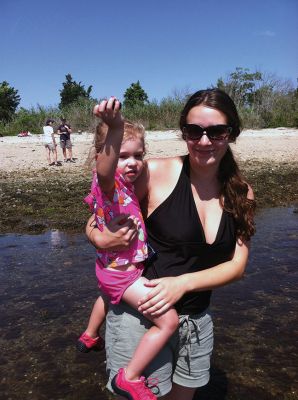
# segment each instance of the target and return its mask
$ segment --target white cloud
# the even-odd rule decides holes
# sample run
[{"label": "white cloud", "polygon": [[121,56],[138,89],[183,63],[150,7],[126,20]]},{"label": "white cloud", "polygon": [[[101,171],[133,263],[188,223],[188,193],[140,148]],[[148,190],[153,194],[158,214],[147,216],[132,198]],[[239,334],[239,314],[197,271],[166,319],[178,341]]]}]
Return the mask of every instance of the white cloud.
[{"label": "white cloud", "polygon": [[257,36],[272,37],[276,36],[276,33],[270,30],[266,30],[256,33]]}]

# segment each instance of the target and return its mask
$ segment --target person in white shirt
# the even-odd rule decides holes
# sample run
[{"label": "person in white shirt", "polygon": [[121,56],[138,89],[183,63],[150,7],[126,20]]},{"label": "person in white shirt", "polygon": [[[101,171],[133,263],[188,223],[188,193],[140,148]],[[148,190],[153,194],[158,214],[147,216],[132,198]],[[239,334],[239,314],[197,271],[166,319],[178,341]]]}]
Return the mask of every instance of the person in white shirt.
[{"label": "person in white shirt", "polygon": [[[57,162],[57,146],[56,141],[54,135],[54,130],[52,124],[53,126],[54,121],[50,119],[49,118],[46,122],[45,126],[43,126],[43,141],[46,151],[46,155],[49,166],[59,166],[62,164]],[[53,158],[53,161],[51,161],[51,154]]]}]

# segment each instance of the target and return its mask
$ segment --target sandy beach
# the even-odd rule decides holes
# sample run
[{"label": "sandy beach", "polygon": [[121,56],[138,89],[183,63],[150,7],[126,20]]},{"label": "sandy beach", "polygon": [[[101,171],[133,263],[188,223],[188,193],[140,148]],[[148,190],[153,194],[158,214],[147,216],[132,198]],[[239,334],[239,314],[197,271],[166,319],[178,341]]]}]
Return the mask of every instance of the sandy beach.
[{"label": "sandy beach", "polygon": [[[259,161],[285,163],[298,162],[298,129],[284,128],[277,128],[275,129],[251,130],[244,130],[237,140],[236,144],[232,144],[231,146],[238,160],[243,162],[256,160]],[[47,169],[51,171],[57,171],[57,167],[49,167],[47,164],[45,150],[43,144],[41,135],[33,135],[28,137],[6,137],[0,138],[0,146],[1,168],[2,172],[6,172],[23,171],[36,173],[36,170]],[[180,155],[186,153],[186,147],[185,142],[181,139],[179,131],[148,131],[146,135],[148,157],[158,157]],[[84,132],[81,134],[75,133],[71,136],[73,144],[73,156],[77,159],[75,164],[63,164],[62,169],[70,169],[77,172],[84,165],[93,141],[93,134]],[[58,138],[57,139],[58,160],[63,160]]]}]

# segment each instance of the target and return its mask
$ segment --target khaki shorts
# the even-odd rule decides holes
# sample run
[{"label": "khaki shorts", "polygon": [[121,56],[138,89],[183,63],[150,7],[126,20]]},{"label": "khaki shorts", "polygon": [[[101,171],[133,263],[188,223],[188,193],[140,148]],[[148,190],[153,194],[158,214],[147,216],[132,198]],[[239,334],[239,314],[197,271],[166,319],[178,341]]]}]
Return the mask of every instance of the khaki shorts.
[{"label": "khaki shorts", "polygon": [[[154,359],[144,372],[145,378],[157,378],[158,382],[158,387],[152,389],[153,393],[160,397],[170,392],[173,382],[184,387],[195,388],[203,386],[208,383],[210,376],[210,360],[213,348],[213,325],[210,313],[207,311],[201,314],[189,316],[179,315],[180,322],[179,328],[167,344]],[[110,309],[106,320],[106,349],[108,381],[107,388],[112,391],[111,385],[111,381],[114,376],[120,367],[125,367],[132,356],[136,346],[140,339],[151,325],[149,321],[137,312],[122,302],[118,305],[110,305]]]},{"label": "khaki shorts", "polygon": [[56,148],[56,147],[57,146],[52,143],[47,143],[49,144],[45,144],[45,148],[51,151],[52,152],[54,152]]},{"label": "khaki shorts", "polygon": [[68,140],[60,140],[60,146],[62,149],[67,148],[65,149],[70,149],[72,148],[72,144],[70,139],[66,139]]}]

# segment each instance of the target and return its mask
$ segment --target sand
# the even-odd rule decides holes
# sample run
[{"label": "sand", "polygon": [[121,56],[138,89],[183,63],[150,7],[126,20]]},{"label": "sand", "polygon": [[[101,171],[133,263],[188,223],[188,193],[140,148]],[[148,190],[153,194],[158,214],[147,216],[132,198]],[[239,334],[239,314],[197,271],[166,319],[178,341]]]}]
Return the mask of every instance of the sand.
[{"label": "sand", "polygon": [[[236,144],[231,145],[237,159],[241,162],[258,160],[257,161],[284,163],[298,162],[298,129],[284,128],[278,128],[274,129],[252,130],[244,130],[238,139]],[[54,171],[59,167],[50,167],[47,165],[46,154],[41,135],[34,135],[29,137],[4,137],[0,138],[0,146],[1,168],[2,172],[8,173],[25,171],[34,173],[38,171],[47,169]],[[147,149],[147,157],[164,157],[185,154],[186,150],[185,142],[181,140],[179,131],[157,131],[146,133]],[[58,169],[63,170],[73,169],[73,172],[78,171],[84,166],[87,157],[92,144],[93,134],[84,132],[80,134],[75,133],[71,136],[73,144],[73,156],[77,159],[75,164],[65,163]],[[58,160],[63,160],[62,151],[58,143]],[[56,142],[59,143],[58,137]]]}]

